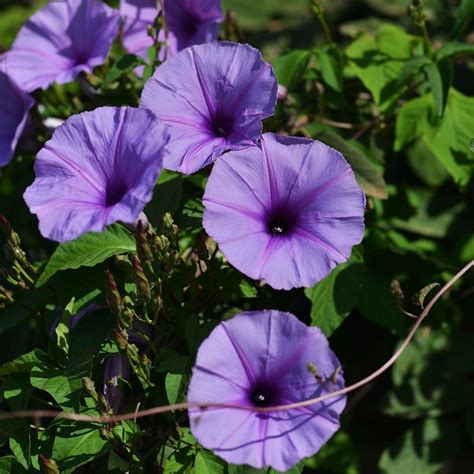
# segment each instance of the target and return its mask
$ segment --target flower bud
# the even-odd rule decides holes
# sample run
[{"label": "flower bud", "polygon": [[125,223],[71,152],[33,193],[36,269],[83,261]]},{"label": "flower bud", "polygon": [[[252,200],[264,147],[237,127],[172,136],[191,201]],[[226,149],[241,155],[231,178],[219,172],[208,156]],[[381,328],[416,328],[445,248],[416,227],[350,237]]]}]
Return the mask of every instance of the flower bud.
[{"label": "flower bud", "polygon": [[84,388],[88,395],[92,397],[96,403],[99,401],[98,395],[95,386],[94,382],[88,377],[84,377],[83,376],[82,381]]},{"label": "flower bud", "polygon": [[122,308],[122,299],[117,286],[116,281],[112,273],[108,269],[105,273],[105,279],[106,299],[108,306],[116,313],[120,313]]},{"label": "flower bud", "polygon": [[128,346],[128,335],[126,331],[122,328],[119,326],[117,326],[114,332],[115,332],[115,338],[118,345],[121,350],[126,350]]},{"label": "flower bud", "polygon": [[139,260],[136,256],[132,255],[129,257],[133,268],[133,275],[137,288],[139,297],[143,299],[146,303],[150,301],[150,285],[147,278],[143,268]]},{"label": "flower bud", "polygon": [[57,464],[53,459],[49,458],[44,455],[40,453],[39,456],[39,461],[42,468],[42,471],[47,474],[60,474],[60,472]]},{"label": "flower bud", "polygon": [[135,232],[135,236],[137,248],[137,253],[140,261],[144,262],[148,262],[152,261],[154,256],[149,244],[148,239],[148,232],[147,225],[141,220],[139,220]]}]

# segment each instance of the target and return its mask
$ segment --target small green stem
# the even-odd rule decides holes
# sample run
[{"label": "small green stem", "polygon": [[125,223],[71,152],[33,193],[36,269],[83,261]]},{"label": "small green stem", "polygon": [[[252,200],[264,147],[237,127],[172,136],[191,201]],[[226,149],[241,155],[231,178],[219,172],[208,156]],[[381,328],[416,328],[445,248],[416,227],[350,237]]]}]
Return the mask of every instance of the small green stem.
[{"label": "small green stem", "polygon": [[332,35],[330,30],[325,19],[324,13],[320,15],[318,15],[318,19],[320,23],[328,43],[332,43],[333,41]]},{"label": "small green stem", "polygon": [[427,49],[428,55],[431,59],[432,55],[432,46],[428,31],[425,22],[423,22],[420,26],[422,30],[425,44]]}]

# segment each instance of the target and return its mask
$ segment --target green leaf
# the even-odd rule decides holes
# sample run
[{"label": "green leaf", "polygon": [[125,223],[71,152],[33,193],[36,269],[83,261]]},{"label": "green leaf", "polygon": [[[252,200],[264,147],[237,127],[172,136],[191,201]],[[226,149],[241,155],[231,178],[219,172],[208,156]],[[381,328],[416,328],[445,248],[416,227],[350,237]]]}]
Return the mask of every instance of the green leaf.
[{"label": "green leaf", "polygon": [[41,287],[55,274],[59,271],[71,269],[76,269],[84,266],[88,267],[92,267],[115,255],[136,251],[136,247],[135,240],[127,229],[123,225],[115,224],[110,226],[104,231],[100,233],[91,232],[83,235],[77,239],[73,241],[61,244],[57,248],[46,265],[36,285],[37,287]]},{"label": "green leaf", "polygon": [[227,474],[227,467],[225,463],[215,456],[209,451],[199,451],[196,456],[195,461],[195,474]]},{"label": "green leaf", "polygon": [[416,37],[408,34],[400,28],[386,23],[374,34],[362,34],[347,48],[346,53],[349,60],[349,64],[346,71],[349,76],[359,78],[365,86],[372,94],[376,103],[380,106],[381,110],[385,111],[391,107],[403,91],[399,86],[399,76],[404,66],[412,57],[412,53],[415,46],[420,40]]},{"label": "green leaf", "polygon": [[436,416],[446,413],[456,412],[471,406],[474,395],[474,385],[469,379],[473,371],[474,363],[474,354],[471,349],[474,343],[474,337],[468,333],[455,334],[449,337],[440,330],[433,330],[428,333],[418,332],[414,339],[394,365],[392,372],[393,388],[388,394],[384,401],[383,409],[386,414],[414,419],[424,416]]},{"label": "green leaf", "polygon": [[428,57],[424,56],[416,56],[405,63],[402,68],[398,77],[398,81],[400,86],[404,85],[407,80],[413,75],[418,73],[426,66],[432,64],[432,61]]},{"label": "green leaf", "polygon": [[173,213],[179,209],[183,192],[183,182],[182,175],[166,171],[160,178],[154,190],[154,197],[145,210],[145,214],[150,217],[150,222],[158,227],[161,226],[163,217],[166,212]]},{"label": "green leaf", "polygon": [[416,139],[409,147],[406,152],[408,158],[408,162],[413,171],[420,180],[428,186],[436,188],[442,186],[449,177],[449,174],[444,166],[436,157],[426,143],[426,142],[421,139]]},{"label": "green leaf", "polygon": [[418,138],[422,139],[450,174],[458,185],[462,187],[466,186],[474,174],[474,152],[470,150],[470,143],[474,126],[474,98],[468,97],[452,88],[449,92],[446,108],[443,118],[436,117],[430,94],[412,100],[404,105],[400,110],[397,116],[396,129],[395,150],[399,151],[405,146]]},{"label": "green leaf", "polygon": [[333,89],[338,92],[342,92],[343,78],[343,57],[339,48],[333,44],[328,44],[317,50],[318,58],[318,68],[322,75],[324,82]]},{"label": "green leaf", "polygon": [[444,59],[452,58],[457,56],[466,55],[474,55],[474,45],[472,44],[453,42],[446,43],[440,48],[435,52],[435,60],[438,62]]},{"label": "green leaf", "polygon": [[38,364],[47,359],[47,355],[41,349],[35,349],[30,352],[19,357],[11,362],[7,362],[0,367],[0,377],[4,377],[8,375],[15,374],[29,373],[34,366]]},{"label": "green leaf", "polygon": [[22,466],[16,459],[14,456],[7,456],[0,458],[0,474],[27,474],[29,471]]},{"label": "green leaf", "polygon": [[256,287],[246,279],[242,279],[239,285],[239,287],[242,293],[245,298],[256,298],[258,294],[258,291]]},{"label": "green leaf", "polygon": [[305,466],[314,470],[322,470],[336,474],[359,474],[357,454],[353,443],[349,435],[343,431],[338,431],[333,438],[328,441],[316,455],[306,460]]},{"label": "green leaf", "polygon": [[83,388],[82,377],[90,376],[92,361],[90,356],[83,358],[86,360],[71,360],[69,365],[63,369],[50,364],[43,364],[32,369],[31,374],[31,382],[32,386],[38,389],[43,390],[51,395],[64,411],[73,412],[79,410],[79,403]]},{"label": "green leaf", "polygon": [[75,313],[74,306],[75,308],[75,301],[74,296],[64,310],[62,315],[56,326],[54,333],[55,339],[55,347],[62,361],[67,361],[69,354],[69,335],[71,318]]},{"label": "green leaf", "polygon": [[319,327],[328,338],[333,333],[350,313],[357,304],[360,292],[362,288],[364,274],[363,259],[358,249],[355,249],[352,254],[348,262],[337,266],[330,274],[330,275],[313,287],[305,289],[305,295],[310,299],[312,304],[311,313],[312,325]]},{"label": "green leaf", "polygon": [[68,423],[62,423],[56,433],[53,446],[52,456],[56,461],[62,473],[72,472],[80,466],[89,462],[104,454],[107,446],[107,441],[101,438],[98,427],[79,427],[74,424]]},{"label": "green leaf", "polygon": [[106,76],[101,85],[101,89],[107,89],[110,85],[112,83],[116,81],[126,74],[130,72],[137,67],[146,64],[144,60],[140,57],[133,54],[127,54],[118,59],[118,60],[112,67],[108,72]]},{"label": "green leaf", "polygon": [[278,82],[280,84],[286,87],[290,90],[294,89],[303,76],[311,58],[311,52],[306,50],[294,50],[291,52],[280,56],[274,61],[273,65]]},{"label": "green leaf", "polygon": [[5,400],[11,410],[25,410],[27,407],[29,402],[29,398],[33,389],[30,382],[30,377],[28,373],[17,374],[9,375],[1,388]]},{"label": "green leaf", "polygon": [[452,66],[449,60],[445,59],[437,63],[431,63],[425,66],[425,67],[433,96],[435,111],[439,118],[443,116],[448,94],[452,83],[452,77],[453,75]]},{"label": "green leaf", "polygon": [[442,419],[427,419],[418,424],[415,428],[407,431],[392,445],[383,452],[378,466],[383,474],[420,474],[435,473],[455,455],[460,445],[460,431],[452,424]]},{"label": "green leaf", "polygon": [[25,469],[29,469],[31,461],[31,428],[28,422],[23,419],[13,419],[9,420],[3,420],[0,424],[0,435],[8,437],[9,441],[9,446],[15,457]]},{"label": "green leaf", "polygon": [[386,184],[383,177],[383,173],[377,168],[361,150],[350,142],[345,140],[334,132],[327,131],[323,131],[317,134],[316,138],[340,151],[351,166],[356,176],[358,182],[365,194],[381,199],[387,199],[388,195]]},{"label": "green leaf", "polygon": [[168,372],[165,379],[165,386],[169,404],[178,403],[184,400],[188,383],[190,378],[189,373],[191,366],[191,359],[174,351],[170,351],[168,357],[158,366],[157,371],[160,372]]},{"label": "green leaf", "polygon": [[456,22],[452,34],[453,37],[457,37],[461,35],[465,28],[474,17],[474,0],[462,0],[462,1],[456,13]]}]

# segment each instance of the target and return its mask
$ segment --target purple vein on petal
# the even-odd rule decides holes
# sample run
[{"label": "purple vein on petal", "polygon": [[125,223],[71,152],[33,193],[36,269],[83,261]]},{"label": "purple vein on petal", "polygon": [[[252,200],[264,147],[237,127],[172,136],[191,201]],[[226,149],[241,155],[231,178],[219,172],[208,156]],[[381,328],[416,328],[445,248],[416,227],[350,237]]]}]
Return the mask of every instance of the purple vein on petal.
[{"label": "purple vein on petal", "polygon": [[226,328],[226,324],[222,322],[222,327],[238,356],[238,357],[241,362],[244,369],[249,380],[252,384],[255,382],[256,378],[253,370],[250,363],[247,359],[243,350],[242,350],[230,331]]},{"label": "purple vein on petal", "polygon": [[266,230],[258,230],[260,231],[250,232],[250,233],[224,240],[220,241],[220,246],[233,242],[249,237],[255,235],[266,233]]},{"label": "purple vein on petal", "polygon": [[[217,448],[213,448],[216,450],[222,449],[222,447],[226,445],[231,439],[235,434],[237,434],[241,427],[245,425],[249,419],[251,417],[255,414],[251,412],[249,412],[239,425],[226,436],[224,437],[222,441]],[[233,404],[235,403],[233,402],[228,402]]]},{"label": "purple vein on petal", "polygon": [[312,145],[309,145],[308,148],[307,152],[302,160],[298,170],[296,174],[295,179],[293,183],[289,189],[287,195],[287,199],[288,201],[292,193],[300,178],[302,172],[311,153],[312,149]]},{"label": "purple vein on petal", "polygon": [[202,131],[207,131],[206,126],[200,123],[190,120],[187,119],[183,117],[169,116],[161,115],[160,117],[163,121],[168,122],[169,122],[181,125],[186,125],[191,127],[196,128]]},{"label": "purple vein on petal", "polygon": [[299,200],[295,204],[295,212],[300,212],[315,199],[324,192],[336,185],[340,181],[351,174],[353,172],[349,166],[341,173],[335,176],[327,181],[317,188],[310,192],[305,196]]},{"label": "purple vein on petal", "polygon": [[279,380],[283,379],[286,375],[298,361],[311,344],[315,342],[315,337],[313,332],[311,332],[306,339],[285,362],[283,362],[276,373],[277,374],[272,374],[272,379]]},{"label": "purple vein on petal", "polygon": [[[266,72],[266,68],[262,66],[258,72],[252,78],[252,79],[246,86],[239,94],[235,100],[233,102],[229,108],[229,110],[234,110],[240,103],[243,97],[248,94],[248,93],[255,85],[260,79],[262,75]],[[263,113],[259,115],[263,116]]]},{"label": "purple vein on petal", "polygon": [[320,247],[335,256],[336,256],[343,261],[347,260],[348,257],[340,252],[333,246],[328,242],[321,237],[307,231],[299,227],[293,230],[294,234],[300,235],[302,237],[312,241]]},{"label": "purple vein on petal", "polygon": [[259,440],[263,441],[261,445],[261,464],[262,466],[266,466],[265,455],[265,441],[268,428],[268,418],[264,417],[260,418],[259,419]]},{"label": "purple vein on petal", "polygon": [[204,202],[208,202],[228,208],[248,217],[253,219],[259,222],[263,221],[261,214],[249,209],[243,207],[236,204],[207,197],[208,198],[204,198]]},{"label": "purple vein on petal", "polygon": [[193,110],[207,122],[205,123],[211,124],[211,117],[209,117],[202,113],[188,98],[181,94],[177,90],[173,88],[169,85],[163,82],[159,79],[156,79],[156,84],[168,90],[184,101],[188,106],[189,108]]},{"label": "purple vein on petal", "polygon": [[270,191],[271,207],[271,211],[274,211],[276,206],[278,205],[278,188],[273,167],[270,159],[268,153],[268,151],[265,146],[265,142],[262,140],[262,149],[266,164],[268,173]]},{"label": "purple vein on petal", "polygon": [[270,238],[265,249],[260,258],[256,266],[257,268],[257,273],[259,276],[260,279],[261,277],[262,271],[273,251],[278,245],[281,241],[281,239],[275,238]]},{"label": "purple vein on petal", "polygon": [[189,171],[190,166],[192,162],[196,157],[198,153],[208,145],[209,141],[203,141],[202,143],[198,143],[192,148],[186,152],[186,154],[183,159],[181,167],[184,173],[188,173]]},{"label": "purple vein on petal", "polygon": [[201,88],[203,92],[204,98],[208,109],[209,115],[212,119],[215,113],[215,106],[214,102],[211,97],[207,87],[206,81],[202,74],[201,70],[197,63],[195,54],[193,49],[191,47],[189,50],[191,55],[196,72],[199,83]]},{"label": "purple vein on petal", "polygon": [[226,166],[229,171],[234,175],[234,177],[244,184],[247,189],[249,190],[256,200],[262,207],[267,213],[268,211],[267,206],[262,202],[255,192],[247,182],[241,175],[237,173],[233,167],[229,165],[225,159],[219,162]]},{"label": "purple vein on petal", "polygon": [[80,167],[62,155],[58,150],[54,149],[46,142],[44,149],[48,150],[60,160],[72,169],[86,180],[93,187],[101,194],[104,192],[104,187],[99,183],[91,176],[87,173]]},{"label": "purple vein on petal", "polygon": [[206,368],[200,365],[196,365],[194,370],[199,370],[205,373],[219,378],[226,381],[228,383],[230,383],[236,387],[244,391],[248,391],[248,388],[242,386],[236,382],[229,376],[227,377],[211,369]]}]

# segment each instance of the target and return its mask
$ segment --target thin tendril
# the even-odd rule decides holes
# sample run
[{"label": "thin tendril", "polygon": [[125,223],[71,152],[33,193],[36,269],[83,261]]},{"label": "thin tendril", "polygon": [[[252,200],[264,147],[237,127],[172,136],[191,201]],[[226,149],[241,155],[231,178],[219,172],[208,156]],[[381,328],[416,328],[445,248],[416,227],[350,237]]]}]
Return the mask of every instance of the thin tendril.
[{"label": "thin tendril", "polygon": [[0,420],[19,418],[32,417],[36,420],[43,418],[55,418],[94,423],[116,423],[127,420],[131,420],[179,410],[213,408],[229,408],[257,412],[263,412],[284,411],[309,406],[331,398],[349,393],[371,382],[391,367],[401,355],[413,338],[418,329],[438,300],[466,273],[474,266],[474,259],[465,266],[437,292],[419,316],[403,342],[387,362],[367,377],[343,389],[337,390],[318,397],[300,402],[269,407],[240,406],[227,403],[183,403],[161,406],[116,416],[102,416],[98,417],[80,414],[68,413],[51,410],[25,410],[6,413],[0,413]]}]

